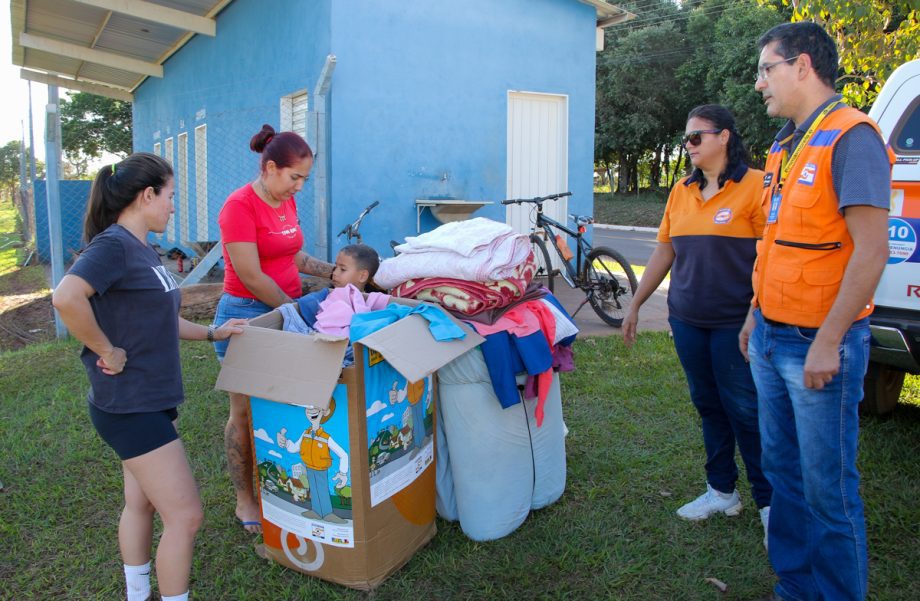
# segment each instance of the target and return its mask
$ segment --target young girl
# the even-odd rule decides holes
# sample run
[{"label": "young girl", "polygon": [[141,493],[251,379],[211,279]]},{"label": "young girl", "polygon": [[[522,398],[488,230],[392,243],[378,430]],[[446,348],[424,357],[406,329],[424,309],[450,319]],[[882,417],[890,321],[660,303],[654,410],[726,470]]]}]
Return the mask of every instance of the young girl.
[{"label": "young girl", "polygon": [[81,355],[90,383],[88,398],[90,417],[99,435],[119,455],[123,467],[125,503],[119,523],[118,538],[126,579],[128,601],[145,601],[151,598],[150,567],[154,512],[159,512],[164,526],[155,561],[162,601],[186,601],[194,539],[203,517],[197,487],[176,429],[177,407],[184,400],[178,340],[223,340],[242,331],[245,320],[232,320],[217,328],[195,324],[179,317],[180,292],[170,273],[164,268],[156,251],[147,244],[148,232],[162,233],[174,209],[172,201],[174,186],[172,169],[166,161],[153,154],[137,153],[116,164],[102,168],[92,185],[83,230],[88,244],[53,293],[53,304],[71,333],[85,345]]}]

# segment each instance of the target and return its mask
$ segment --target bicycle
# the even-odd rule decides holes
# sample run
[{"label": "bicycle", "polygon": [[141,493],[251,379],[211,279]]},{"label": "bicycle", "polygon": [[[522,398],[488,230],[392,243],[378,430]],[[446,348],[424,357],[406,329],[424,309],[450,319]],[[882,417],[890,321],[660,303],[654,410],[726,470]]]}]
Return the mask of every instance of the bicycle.
[{"label": "bicycle", "polygon": [[379,201],[375,201],[365,208],[359,215],[356,220],[345,227],[338,233],[337,238],[346,235],[348,244],[351,244],[353,239],[356,239],[358,244],[362,244],[363,242],[359,229],[362,221],[368,213],[380,204]]},{"label": "bicycle", "polygon": [[[593,217],[569,214],[577,227],[574,231],[543,213],[543,202],[571,196],[571,191],[529,199],[509,199],[500,201],[504,205],[529,203],[536,205],[536,216],[530,238],[538,268],[535,279],[546,279],[545,285],[550,291],[554,292],[554,278],[558,273],[571,288],[580,288],[585,294],[585,298],[572,315],[577,314],[586,303],[590,303],[597,315],[608,325],[620,327],[633,298],[638,282],[630,264],[620,253],[608,247],[593,247],[584,237],[588,225],[594,223]],[[559,259],[563,269],[554,268],[550,253],[545,240],[549,240]],[[568,244],[557,230],[575,239],[577,246],[574,254],[569,248]]]}]

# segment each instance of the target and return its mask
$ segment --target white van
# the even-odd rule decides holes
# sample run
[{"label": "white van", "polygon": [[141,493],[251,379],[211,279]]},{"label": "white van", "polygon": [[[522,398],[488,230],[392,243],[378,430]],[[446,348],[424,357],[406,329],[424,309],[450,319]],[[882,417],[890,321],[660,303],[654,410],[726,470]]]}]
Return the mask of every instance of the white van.
[{"label": "white van", "polygon": [[904,64],[894,71],[884,85],[869,114],[878,124],[886,141],[897,157],[892,173],[892,194],[889,218],[889,259],[875,294],[875,310],[871,317],[872,343],[869,368],[865,382],[864,410],[873,413],[889,412],[897,402],[906,373],[920,374],[920,58]]}]

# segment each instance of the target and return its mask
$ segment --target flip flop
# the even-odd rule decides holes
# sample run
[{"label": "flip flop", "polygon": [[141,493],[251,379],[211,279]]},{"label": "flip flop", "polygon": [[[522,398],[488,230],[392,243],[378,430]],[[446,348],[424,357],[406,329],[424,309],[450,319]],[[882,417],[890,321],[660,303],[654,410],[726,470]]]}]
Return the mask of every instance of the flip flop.
[{"label": "flip flop", "polygon": [[253,534],[260,534],[260,532],[250,532],[247,528],[251,526],[257,526],[261,528],[261,521],[247,521],[241,520],[237,518],[238,523],[243,527],[246,532]]}]

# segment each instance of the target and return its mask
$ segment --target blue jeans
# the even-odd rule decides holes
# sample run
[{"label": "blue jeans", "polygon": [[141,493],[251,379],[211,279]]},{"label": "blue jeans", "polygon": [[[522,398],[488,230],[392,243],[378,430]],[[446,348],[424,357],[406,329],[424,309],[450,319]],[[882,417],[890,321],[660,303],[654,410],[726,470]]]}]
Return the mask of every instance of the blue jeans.
[{"label": "blue jeans", "polygon": [[859,475],[856,467],[858,428],[858,406],[863,394],[863,379],[867,368],[870,336],[867,318],[854,322],[840,343],[840,372],[820,390],[804,388],[803,369],[806,356],[817,329],[766,324],[758,309],[755,313],[756,325],[749,342],[749,354],[760,401],[760,420],[764,470],[774,490],[769,527],[769,557],[779,580],[775,592],[789,601],[863,600],[867,591],[867,549],[863,506],[859,493]]},{"label": "blue jeans", "polygon": [[[250,319],[271,311],[272,307],[256,299],[237,297],[223,292],[217,306],[213,324],[218,327],[231,318],[239,318]],[[223,361],[230,339],[212,342],[219,361]]]},{"label": "blue jeans", "polygon": [[687,377],[691,400],[701,416],[704,443],[707,459],[705,467],[708,483],[719,492],[730,493],[735,490],[738,473],[735,457],[736,442],[746,469],[754,500],[758,508],[770,505],[772,490],[761,468],[761,448],[756,391],[749,366],[737,347],[740,328],[701,328],[672,317],[669,320],[677,353]]},{"label": "blue jeans", "polygon": [[325,517],[333,512],[329,489],[328,470],[318,470],[307,467],[306,471],[308,478],[308,483],[310,492],[311,506],[312,510],[321,517]]}]

